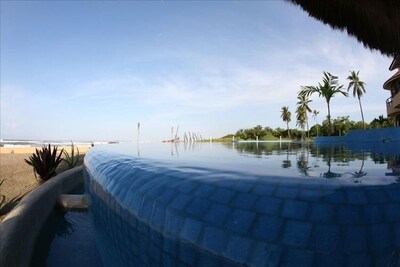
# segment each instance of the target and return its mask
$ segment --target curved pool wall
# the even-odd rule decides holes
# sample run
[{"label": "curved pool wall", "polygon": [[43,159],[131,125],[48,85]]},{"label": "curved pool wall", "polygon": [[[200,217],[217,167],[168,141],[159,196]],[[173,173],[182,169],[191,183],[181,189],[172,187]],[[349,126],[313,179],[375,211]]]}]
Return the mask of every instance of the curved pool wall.
[{"label": "curved pool wall", "polygon": [[182,166],[166,161],[139,158],[129,153],[117,153],[96,146],[85,155],[85,185],[91,200],[90,208],[93,216],[99,250],[105,266],[243,266],[322,266],[398,266],[400,255],[400,184],[365,185],[330,179],[310,179],[253,175],[188,165]]},{"label": "curved pool wall", "polygon": [[385,143],[400,142],[400,127],[393,127],[389,128],[376,129],[358,130],[350,130],[346,135],[342,136],[327,136],[315,137],[312,141],[317,144],[321,144],[328,143],[326,144],[339,143],[362,143],[377,142],[377,146],[380,143]]},{"label": "curved pool wall", "polygon": [[50,213],[54,207],[60,194],[64,194],[69,192],[83,183],[82,166],[80,166],[64,172],[49,180],[24,197],[21,201],[6,217],[0,224],[0,266],[8,266],[19,267],[30,266],[31,257],[33,252],[36,240],[40,232]]}]

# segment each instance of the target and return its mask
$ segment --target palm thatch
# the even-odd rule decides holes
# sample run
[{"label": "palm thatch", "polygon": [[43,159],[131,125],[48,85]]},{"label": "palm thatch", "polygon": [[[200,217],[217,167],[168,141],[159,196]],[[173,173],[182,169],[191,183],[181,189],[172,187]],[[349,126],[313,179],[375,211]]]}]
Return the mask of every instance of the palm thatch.
[{"label": "palm thatch", "polygon": [[400,53],[400,0],[306,0],[285,0],[300,6],[303,9],[311,16],[329,25],[334,29],[346,30],[349,35],[356,37],[359,42],[363,43],[363,45],[371,49],[377,49],[382,53],[389,56],[393,56]]}]

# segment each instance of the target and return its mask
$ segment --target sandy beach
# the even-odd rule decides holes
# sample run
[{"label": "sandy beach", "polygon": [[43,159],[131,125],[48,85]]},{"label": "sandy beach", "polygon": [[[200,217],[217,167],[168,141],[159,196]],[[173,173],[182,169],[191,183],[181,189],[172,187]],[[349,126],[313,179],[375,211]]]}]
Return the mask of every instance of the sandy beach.
[{"label": "sandy beach", "polygon": [[[0,223],[5,216],[23,197],[38,186],[40,185],[40,181],[35,178],[32,167],[25,163],[24,159],[27,159],[35,151],[36,147],[0,147]],[[80,157],[77,165],[82,165],[84,155],[90,147],[79,147]],[[60,164],[57,170],[57,174],[69,168],[63,160]],[[71,147],[59,147],[59,151],[63,148],[70,152]]]}]

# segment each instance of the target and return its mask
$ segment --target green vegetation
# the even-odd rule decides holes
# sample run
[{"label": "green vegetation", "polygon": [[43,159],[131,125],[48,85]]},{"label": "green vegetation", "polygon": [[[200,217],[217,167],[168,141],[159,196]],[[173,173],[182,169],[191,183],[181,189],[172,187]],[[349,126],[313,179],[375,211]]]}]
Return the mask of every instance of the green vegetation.
[{"label": "green vegetation", "polygon": [[357,71],[357,73],[354,71],[350,71],[351,75],[346,78],[350,81],[347,90],[348,93],[350,89],[353,88],[353,97],[357,97],[358,99],[361,113],[363,125],[363,129],[365,129],[365,124],[363,112],[360,98],[361,98],[366,91],[364,85],[365,87],[365,83],[359,79],[359,71]]},{"label": "green vegetation", "polygon": [[[282,120],[286,123],[286,130],[279,128],[273,129],[269,127],[265,127],[258,125],[252,128],[244,129],[239,129],[235,134],[235,140],[275,140],[280,138],[304,140],[307,132],[307,138],[319,136],[341,136],[347,134],[350,130],[365,129],[374,129],[378,128],[395,127],[392,120],[381,115],[377,118],[373,119],[369,124],[365,122],[361,102],[361,98],[365,93],[365,83],[359,79],[359,71],[350,71],[350,75],[346,78],[349,82],[346,93],[343,89],[343,85],[339,85],[338,77],[324,71],[322,83],[320,83],[316,86],[302,86],[297,97],[296,120],[296,124],[301,130],[288,128],[291,120],[291,113],[288,106],[283,106],[280,111]],[[348,92],[352,89],[353,97],[357,97],[360,108],[362,120],[357,122],[350,120],[349,116],[340,116],[332,121],[331,117],[330,102],[333,97],[338,94],[348,97]],[[319,125],[318,118],[319,111],[311,109],[309,104],[312,102],[309,97],[314,94],[318,94],[319,97],[323,97],[326,101],[328,114],[325,120]],[[309,129],[308,120],[308,113],[311,113],[315,121],[315,125]],[[232,140],[232,135],[224,140]],[[307,131],[304,130],[307,125]]]},{"label": "green vegetation", "polygon": [[79,150],[77,147],[77,153],[75,156],[75,147],[72,141],[71,142],[71,154],[70,154],[65,150],[63,151],[64,157],[64,159],[63,159],[67,164],[69,168],[71,168],[75,167],[79,159]]},{"label": "green vegetation", "polygon": [[[260,125],[254,126],[256,127],[245,129],[239,129],[235,134],[235,140],[256,140],[258,135],[258,140],[279,140],[280,137],[284,139],[298,139],[305,138],[305,134],[303,131],[296,129],[285,129],[279,128],[273,129],[269,127],[264,127]],[[363,121],[352,121],[349,116],[339,116],[331,122],[331,127],[329,127],[329,122],[327,118],[320,124],[317,123],[310,128],[309,133],[310,138],[322,135],[326,137],[329,133],[329,129],[331,129],[330,134],[333,136],[342,136],[346,134],[351,130],[358,130],[363,129]],[[380,115],[379,117],[374,119],[369,123],[364,123],[365,129],[371,129],[393,127],[393,123],[391,120]],[[216,141],[223,141],[222,139],[228,141],[232,141],[232,135],[228,135],[223,138],[213,140]],[[304,116],[300,118],[297,118],[298,124],[304,124],[305,125]],[[319,111],[313,110],[313,116],[317,119]]]},{"label": "green vegetation", "polygon": [[62,159],[61,157],[63,152],[63,149],[57,154],[58,147],[56,145],[52,148],[49,143],[48,147],[44,146],[40,150],[36,149],[36,152],[32,154],[29,158],[29,160],[25,159],[25,162],[33,167],[35,177],[39,176],[40,180],[46,181],[55,176],[57,167],[61,163]]},{"label": "green vegetation", "polygon": [[290,139],[289,123],[291,120],[291,112],[289,111],[289,107],[285,106],[283,107],[282,108],[281,113],[281,117],[284,122],[286,122],[287,126],[288,138]]},{"label": "green vegetation", "polygon": [[329,72],[323,72],[324,75],[322,84],[318,82],[318,86],[303,86],[299,94],[300,95],[310,96],[316,93],[320,97],[325,98],[327,104],[328,114],[327,118],[328,120],[328,135],[331,135],[331,121],[330,102],[331,98],[337,94],[341,94],[347,97],[348,96],[346,92],[342,90],[343,85],[338,85],[338,77],[330,74]]}]

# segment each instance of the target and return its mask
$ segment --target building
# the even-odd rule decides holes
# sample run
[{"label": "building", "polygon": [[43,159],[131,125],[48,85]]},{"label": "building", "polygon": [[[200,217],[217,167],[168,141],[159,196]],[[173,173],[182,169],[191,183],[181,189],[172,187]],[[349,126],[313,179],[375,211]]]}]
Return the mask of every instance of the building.
[{"label": "building", "polygon": [[397,72],[389,79],[384,83],[383,88],[390,91],[391,96],[387,99],[386,103],[387,109],[387,115],[392,118],[393,118],[395,126],[400,128],[400,55],[396,55],[394,59],[389,68],[390,71],[397,69]]}]

